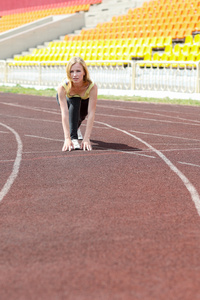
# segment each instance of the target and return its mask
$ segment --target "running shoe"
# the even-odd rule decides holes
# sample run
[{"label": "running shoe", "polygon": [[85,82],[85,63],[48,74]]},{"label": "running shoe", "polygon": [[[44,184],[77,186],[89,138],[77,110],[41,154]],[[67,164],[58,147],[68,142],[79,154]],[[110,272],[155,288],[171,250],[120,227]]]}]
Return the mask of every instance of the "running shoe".
[{"label": "running shoe", "polygon": [[78,136],[78,140],[82,140],[83,138],[80,128],[79,127],[77,132]]},{"label": "running shoe", "polygon": [[80,149],[80,145],[77,139],[73,139],[72,142],[73,144],[73,148],[76,150]]}]

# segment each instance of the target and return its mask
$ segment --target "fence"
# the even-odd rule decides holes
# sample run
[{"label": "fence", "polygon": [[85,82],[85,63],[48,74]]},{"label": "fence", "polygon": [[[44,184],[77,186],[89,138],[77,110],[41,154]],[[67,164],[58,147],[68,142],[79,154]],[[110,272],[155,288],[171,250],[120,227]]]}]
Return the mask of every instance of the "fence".
[{"label": "fence", "polygon": [[[140,90],[165,91],[172,91],[184,93],[200,93],[200,62],[187,61],[118,61],[86,61],[91,77],[97,84],[99,88],[106,89]],[[26,62],[0,61],[0,84],[17,84],[33,86],[50,87],[56,87],[59,83],[66,75],[65,68],[66,63],[55,61],[45,62]]]}]

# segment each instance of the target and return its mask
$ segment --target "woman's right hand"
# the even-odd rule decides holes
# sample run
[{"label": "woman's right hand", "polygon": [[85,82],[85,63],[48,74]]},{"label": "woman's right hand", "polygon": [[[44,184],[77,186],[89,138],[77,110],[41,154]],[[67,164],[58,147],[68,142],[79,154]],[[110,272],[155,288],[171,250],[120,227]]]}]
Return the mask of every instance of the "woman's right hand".
[{"label": "woman's right hand", "polygon": [[72,138],[68,138],[66,139],[65,139],[62,149],[62,151],[71,151],[73,147],[73,145],[71,139]]}]

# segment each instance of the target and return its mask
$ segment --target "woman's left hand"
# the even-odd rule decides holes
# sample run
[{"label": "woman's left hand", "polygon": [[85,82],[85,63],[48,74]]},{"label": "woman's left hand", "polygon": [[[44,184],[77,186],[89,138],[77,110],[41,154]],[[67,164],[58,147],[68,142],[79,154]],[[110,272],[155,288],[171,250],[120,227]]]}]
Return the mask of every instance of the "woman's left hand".
[{"label": "woman's left hand", "polygon": [[83,149],[83,151],[87,151],[85,150],[90,151],[92,150],[92,147],[89,139],[85,140],[84,138],[81,144],[81,149]]}]

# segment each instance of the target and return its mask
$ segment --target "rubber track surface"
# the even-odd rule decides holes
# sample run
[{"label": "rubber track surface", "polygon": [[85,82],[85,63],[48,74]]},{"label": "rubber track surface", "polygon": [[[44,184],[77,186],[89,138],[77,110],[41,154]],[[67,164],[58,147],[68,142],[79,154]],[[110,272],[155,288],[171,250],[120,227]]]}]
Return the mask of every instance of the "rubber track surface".
[{"label": "rubber track surface", "polygon": [[[62,153],[63,135],[59,108],[54,98],[7,94],[0,94],[0,263],[0,300],[120,300],[200,300],[200,127],[200,108],[196,107],[98,100],[95,122],[91,138],[93,147],[92,152],[76,151]],[[86,122],[81,129],[84,134]]]}]

